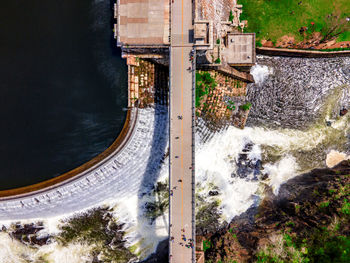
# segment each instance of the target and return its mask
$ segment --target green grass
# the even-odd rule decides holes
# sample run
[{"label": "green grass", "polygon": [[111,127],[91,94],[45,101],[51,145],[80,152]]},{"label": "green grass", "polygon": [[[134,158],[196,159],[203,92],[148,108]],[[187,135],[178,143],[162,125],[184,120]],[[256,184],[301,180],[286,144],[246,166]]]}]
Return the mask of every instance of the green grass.
[{"label": "green grass", "polygon": [[[311,34],[312,29],[311,22],[315,22],[314,31],[319,32],[326,27],[326,18],[330,13],[338,11],[343,19],[350,16],[350,5],[348,0],[272,0],[239,0],[238,2],[243,5],[243,12],[241,16],[241,20],[248,20],[248,27],[246,28],[246,32],[255,32],[258,44],[263,39],[269,40],[275,43],[279,38],[285,35],[294,36],[297,43],[303,40],[303,36],[297,31],[302,27],[308,27]],[[339,35],[337,41],[350,41],[350,32],[348,31]],[[302,4],[298,5],[299,1],[302,1]]]}]

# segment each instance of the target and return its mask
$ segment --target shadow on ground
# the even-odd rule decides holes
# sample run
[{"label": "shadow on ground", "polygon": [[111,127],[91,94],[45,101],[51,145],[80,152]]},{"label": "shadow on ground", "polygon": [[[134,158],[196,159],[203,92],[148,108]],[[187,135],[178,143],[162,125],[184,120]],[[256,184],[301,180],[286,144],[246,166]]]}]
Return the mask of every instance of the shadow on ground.
[{"label": "shadow on ground", "polygon": [[[165,165],[168,169],[167,155],[168,156],[169,123],[169,115],[167,103],[167,94],[168,88],[164,93],[164,81],[162,81],[156,77],[155,89],[156,87],[155,112],[154,131],[151,148],[151,152],[147,162],[147,168],[142,180],[138,195],[138,217],[139,231],[143,231],[143,233],[138,233],[146,239],[153,239],[157,240],[161,239],[157,233],[155,222],[156,217],[161,216],[165,226],[168,228],[168,215],[163,213],[169,208],[167,206],[155,216],[149,216],[146,212],[151,205],[153,210],[158,207],[155,191],[156,185],[160,175],[161,170]],[[168,252],[168,238],[164,236],[165,240],[159,242],[156,252],[151,255],[148,259],[142,262],[167,262]],[[160,67],[160,71],[169,70],[166,68]],[[169,190],[167,185],[165,191]]]}]

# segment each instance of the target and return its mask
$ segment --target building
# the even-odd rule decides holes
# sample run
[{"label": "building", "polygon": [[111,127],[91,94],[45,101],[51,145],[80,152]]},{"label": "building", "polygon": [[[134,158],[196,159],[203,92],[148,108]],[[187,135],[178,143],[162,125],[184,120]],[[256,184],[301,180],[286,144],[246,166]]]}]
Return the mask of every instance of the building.
[{"label": "building", "polygon": [[169,0],[160,0],[117,0],[117,4],[115,6],[115,15],[116,23],[114,27],[115,38],[116,38],[118,47],[131,48],[152,48],[157,47],[161,48],[168,47],[170,43],[169,32],[169,27],[170,23],[169,16]]}]

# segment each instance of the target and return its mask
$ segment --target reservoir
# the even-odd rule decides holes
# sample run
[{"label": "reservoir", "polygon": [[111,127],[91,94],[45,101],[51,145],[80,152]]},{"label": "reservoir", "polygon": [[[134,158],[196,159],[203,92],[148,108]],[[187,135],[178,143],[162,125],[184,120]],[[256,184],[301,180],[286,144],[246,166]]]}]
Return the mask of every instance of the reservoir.
[{"label": "reservoir", "polygon": [[70,170],[88,161],[103,151],[115,140],[122,128],[126,117],[127,95],[127,68],[113,39],[112,1],[106,0],[32,0],[28,1],[14,0],[4,0],[1,7],[0,38],[0,190],[24,186],[50,179]]}]

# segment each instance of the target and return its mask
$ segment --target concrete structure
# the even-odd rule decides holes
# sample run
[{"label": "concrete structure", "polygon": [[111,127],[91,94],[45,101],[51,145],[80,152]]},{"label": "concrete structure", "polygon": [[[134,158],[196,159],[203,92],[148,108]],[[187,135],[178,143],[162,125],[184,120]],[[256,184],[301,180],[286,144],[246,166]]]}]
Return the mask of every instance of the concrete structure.
[{"label": "concrete structure", "polygon": [[117,20],[114,29],[118,47],[119,46],[138,47],[165,46],[169,46],[169,0],[118,0],[115,9],[115,16]]},{"label": "concrete structure", "polygon": [[192,0],[183,0],[181,1],[174,1],[171,6],[171,37],[170,60],[170,171],[170,178],[169,182],[170,194],[169,233],[170,237],[169,250],[169,262],[180,263],[196,262],[195,249],[195,215],[194,210],[195,206],[194,187],[195,189],[194,178],[194,90],[195,63],[194,58],[195,54],[193,48],[193,33]]},{"label": "concrete structure", "polygon": [[224,44],[226,48],[222,52],[226,59],[227,63],[231,66],[252,66],[256,63],[255,48],[255,33],[232,33],[227,35],[226,39]]},{"label": "concrete structure", "polygon": [[196,49],[213,49],[213,22],[211,21],[195,21],[194,26],[194,38]]}]

